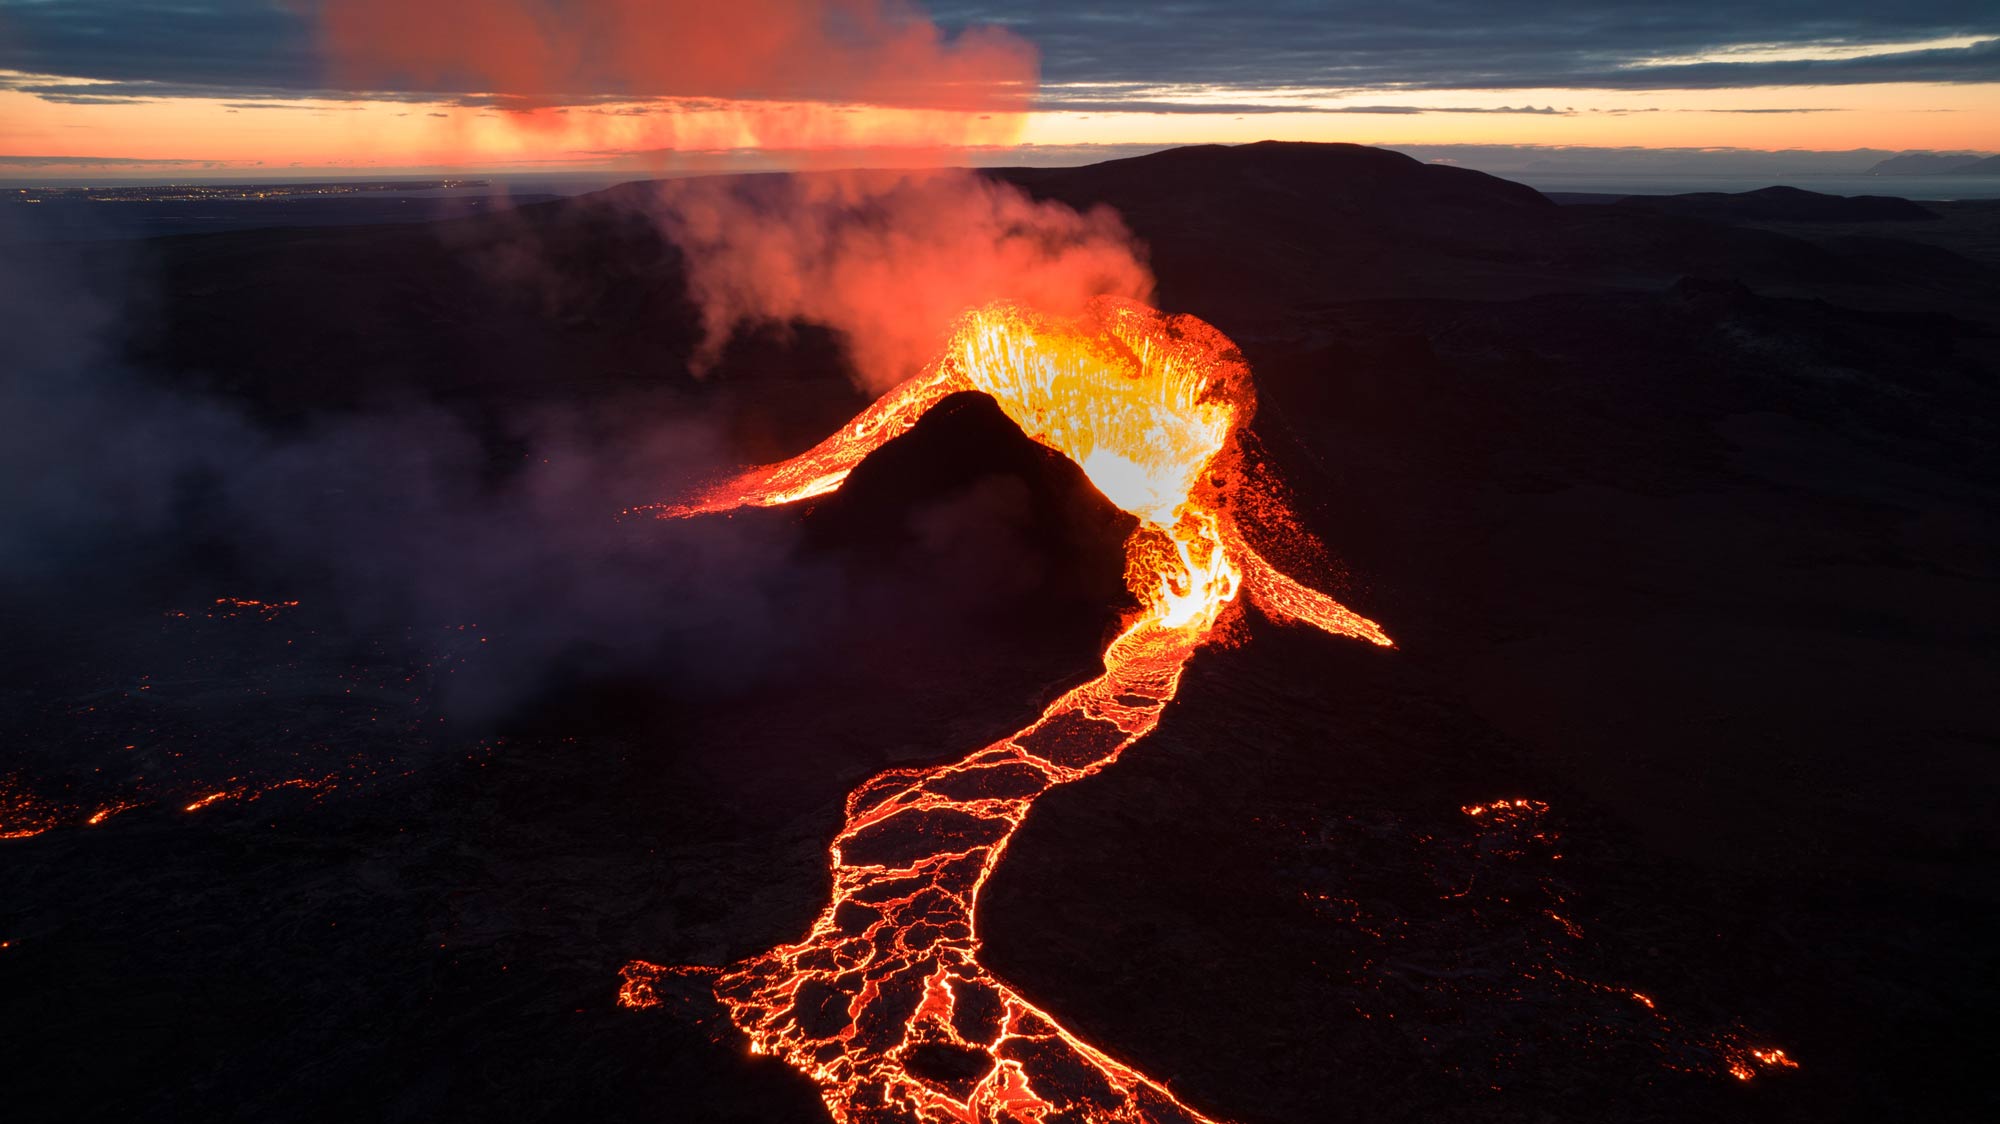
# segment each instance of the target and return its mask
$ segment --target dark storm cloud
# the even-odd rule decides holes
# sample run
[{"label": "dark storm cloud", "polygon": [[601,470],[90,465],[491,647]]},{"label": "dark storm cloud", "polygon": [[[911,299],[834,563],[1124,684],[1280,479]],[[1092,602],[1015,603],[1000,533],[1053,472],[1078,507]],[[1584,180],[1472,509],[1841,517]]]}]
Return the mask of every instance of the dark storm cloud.
[{"label": "dark storm cloud", "polygon": [[[947,29],[1001,23],[1039,47],[1052,107],[1173,111],[1157,90],[1165,86],[1212,87],[1223,112],[1269,112],[1247,95],[1298,87],[1385,91],[1557,87],[1644,90],[1900,82],[2000,82],[2000,11],[1988,0],[1775,0],[1614,3],[1579,0],[1416,0],[1394,4],[1289,0],[1124,0],[1086,5],[1045,0],[928,5]],[[47,77],[16,80],[14,85],[48,97],[92,100],[193,95],[241,98],[342,92],[326,73],[315,44],[316,0],[0,0],[0,69]],[[1646,60],[1700,56],[1741,44],[1840,46],[1909,44],[1953,36],[1985,37],[1972,47],[1885,52],[1861,58],[1808,61],[1708,61],[1666,66],[1634,66]],[[407,96],[475,93],[469,90],[368,92]],[[53,84],[48,76],[108,83],[86,88]]]},{"label": "dark storm cloud", "polygon": [[1413,0],[1397,3],[1183,0],[1168,5],[1136,0],[1082,6],[1043,0],[1031,3],[969,3],[932,5],[948,27],[998,21],[1023,34],[1042,49],[1046,82],[1176,83],[1240,89],[1311,87],[1436,89],[1561,87],[1660,88],[1665,80],[1696,87],[1901,81],[2000,81],[1991,50],[1927,51],[1838,63],[1743,62],[1637,69],[1628,65],[1638,60],[1695,55],[1741,44],[1842,46],[1910,43],[1955,36],[2000,37],[2000,15],[1988,0],[1920,0],[1895,5],[1869,0],[1695,0],[1683,3],[1605,3],[1592,0]]},{"label": "dark storm cloud", "polygon": [[153,91],[143,96],[168,96],[185,92],[296,92],[319,88],[321,66],[313,40],[311,6],[286,0],[0,0],[0,70],[121,83],[119,93]]},{"label": "dark storm cloud", "polygon": [[[1899,82],[2000,83],[2000,37],[1963,47],[1902,51],[1855,58],[1726,63],[1714,62],[1637,68],[1582,74],[1576,78],[1577,85],[1626,89],[1712,89],[1754,86],[1808,85],[1844,85]],[[1494,74],[1484,85],[1499,88],[1528,86],[1532,84]]]}]

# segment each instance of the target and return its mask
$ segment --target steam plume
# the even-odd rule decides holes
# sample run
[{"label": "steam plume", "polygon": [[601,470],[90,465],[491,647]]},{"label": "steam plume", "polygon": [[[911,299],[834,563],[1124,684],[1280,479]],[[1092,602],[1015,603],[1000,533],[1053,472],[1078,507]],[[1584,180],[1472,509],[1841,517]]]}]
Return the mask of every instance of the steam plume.
[{"label": "steam plume", "polygon": [[[640,0],[593,0],[560,6],[541,0],[449,0],[413,7],[398,0],[334,0],[325,11],[326,39],[337,67],[371,80],[401,80],[490,93],[525,126],[568,138],[591,114],[550,115],[550,108],[610,97],[669,100],[648,109],[639,135],[666,164],[715,139],[716,105],[691,107],[688,98],[727,103],[719,119],[741,127],[739,141],[782,151],[797,167],[832,168],[860,147],[893,146],[898,163],[931,163],[964,145],[1014,142],[1037,81],[1034,49],[1005,30],[977,27],[948,38],[916,6],[896,0],[752,0],[726,5]],[[657,196],[661,228],[687,253],[690,293],[701,309],[705,338],[696,366],[710,367],[739,325],[809,321],[832,327],[846,338],[863,388],[877,393],[918,370],[965,310],[1006,298],[1057,314],[1075,314],[1094,295],[1149,299],[1153,280],[1124,224],[1107,209],[1084,214],[963,171],[933,168],[906,172],[822,172],[779,180],[700,180],[664,184]]]},{"label": "steam plume", "polygon": [[1059,203],[1035,201],[1017,189],[961,170],[897,173],[831,173],[795,176],[776,181],[715,179],[671,181],[661,186],[662,225],[687,254],[691,294],[702,309],[706,336],[697,364],[711,363],[738,324],[803,320],[828,326],[845,335],[864,388],[879,394],[930,361],[959,313],[1005,298],[1062,316],[1080,312],[1091,297],[1105,293],[1142,300],[1151,296],[1153,280],[1122,221],[1109,208],[1080,213]]}]

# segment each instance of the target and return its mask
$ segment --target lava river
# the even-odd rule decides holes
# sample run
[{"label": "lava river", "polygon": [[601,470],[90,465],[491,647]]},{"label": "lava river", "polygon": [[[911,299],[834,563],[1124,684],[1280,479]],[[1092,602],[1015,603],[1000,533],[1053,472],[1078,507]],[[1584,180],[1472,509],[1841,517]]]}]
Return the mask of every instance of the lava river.
[{"label": "lava river", "polygon": [[1028,727],[949,764],[887,771],[848,796],[844,826],[831,844],[832,898],[803,938],[724,969],[669,968],[638,961],[627,967],[622,1003],[650,1006],[663,975],[703,975],[754,1051],[782,1058],[816,1083],[835,1121],[1183,1123],[1207,1120],[1161,1085],[1080,1039],[980,965],[977,896],[1039,794],[1103,769],[1157,726],[1189,659],[1246,594],[1271,617],[1386,646],[1391,641],[1375,623],[1288,577],[1249,545],[1240,526],[1245,516],[1290,525],[1247,485],[1237,436],[1255,408],[1249,372],[1231,341],[1200,320],[1106,297],[1078,318],[1057,318],[1002,304],[967,314],[933,367],[893,389],[834,436],[794,459],[751,471],[655,513],[675,518],[797,501],[835,491],[858,462],[952,392],[985,391],[1030,438],[1073,459],[1103,495],[1139,520],[1126,545],[1126,583],[1139,604],[1103,654],[1104,673],[1057,698]]}]

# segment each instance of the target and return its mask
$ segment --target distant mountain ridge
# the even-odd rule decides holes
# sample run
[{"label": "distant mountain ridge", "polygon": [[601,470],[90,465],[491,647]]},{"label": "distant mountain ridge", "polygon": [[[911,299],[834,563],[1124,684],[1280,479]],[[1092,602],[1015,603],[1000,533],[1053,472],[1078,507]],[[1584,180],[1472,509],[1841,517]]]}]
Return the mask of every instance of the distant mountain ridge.
[{"label": "distant mountain ridge", "polygon": [[1953,174],[2000,174],[2000,156],[1986,156],[1968,152],[1964,153],[1904,153],[1881,161],[1869,168],[1867,174],[1891,176]]},{"label": "distant mountain ridge", "polygon": [[1616,206],[1723,222],[1755,221],[1859,222],[1924,220],[1937,218],[1935,213],[1907,199],[1874,195],[1849,197],[1812,192],[1788,186],[1775,186],[1753,191],[1736,193],[1703,192],[1660,196],[1648,195],[1627,196],[1617,201]]}]

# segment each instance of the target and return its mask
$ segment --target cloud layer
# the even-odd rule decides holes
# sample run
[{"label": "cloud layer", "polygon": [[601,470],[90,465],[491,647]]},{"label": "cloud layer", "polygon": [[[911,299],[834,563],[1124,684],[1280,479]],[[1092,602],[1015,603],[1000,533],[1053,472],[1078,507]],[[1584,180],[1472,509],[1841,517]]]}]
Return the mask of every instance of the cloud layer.
[{"label": "cloud layer", "polygon": [[[17,72],[11,85],[56,97],[257,96],[370,93],[411,97],[484,93],[508,85],[576,99],[666,93],[736,96],[797,95],[832,86],[891,100],[913,96],[899,81],[951,73],[930,64],[943,58],[973,77],[1012,73],[1024,42],[1039,50],[1048,103],[1148,102],[1164,87],[1218,90],[1224,103],[1287,90],[1670,89],[1906,82],[2000,82],[2000,13],[1986,0],[1748,0],[1601,4],[1572,0],[1416,0],[1391,6],[1347,0],[1185,0],[1167,13],[1148,0],[941,3],[885,38],[879,24],[910,18],[908,6],[854,0],[832,5],[780,0],[683,7],[614,0],[393,5],[371,0],[0,0],[0,70]],[[329,67],[315,31],[329,8],[403,29],[411,49],[463,40],[487,67]],[[710,64],[734,52],[766,58],[791,79],[791,90],[744,90]],[[493,43],[548,34],[551,24],[567,29],[525,69],[495,74]],[[844,22],[831,37],[799,37],[800,19],[830,12]],[[857,32],[871,50],[827,49]],[[1983,40],[1969,45],[1910,49],[1910,45],[1949,39]],[[607,18],[644,34],[600,35]],[[1791,49],[1775,51],[1729,55],[1746,44]],[[86,88],[50,81],[50,77],[104,83]],[[688,26],[674,11],[705,13]]]}]

